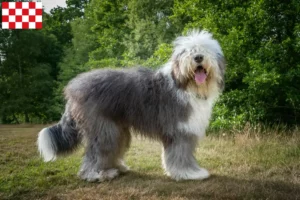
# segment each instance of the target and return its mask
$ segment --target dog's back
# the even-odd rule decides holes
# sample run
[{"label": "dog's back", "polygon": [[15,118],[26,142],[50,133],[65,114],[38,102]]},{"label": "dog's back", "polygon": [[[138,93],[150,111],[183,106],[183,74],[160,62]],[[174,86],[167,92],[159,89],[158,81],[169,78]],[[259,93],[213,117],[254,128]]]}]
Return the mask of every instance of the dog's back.
[{"label": "dog's back", "polygon": [[143,133],[145,132],[158,134],[165,131],[166,128],[174,128],[174,124],[179,121],[184,121],[188,111],[188,105],[184,102],[179,101],[177,95],[177,89],[170,87],[169,79],[158,73],[149,69],[143,68],[133,68],[120,70],[104,69],[95,70],[80,75],[71,81],[65,89],[65,93],[67,101],[77,105],[76,113],[72,115],[79,116],[87,120],[96,119],[100,117],[104,117],[113,121],[124,124],[137,130]]}]

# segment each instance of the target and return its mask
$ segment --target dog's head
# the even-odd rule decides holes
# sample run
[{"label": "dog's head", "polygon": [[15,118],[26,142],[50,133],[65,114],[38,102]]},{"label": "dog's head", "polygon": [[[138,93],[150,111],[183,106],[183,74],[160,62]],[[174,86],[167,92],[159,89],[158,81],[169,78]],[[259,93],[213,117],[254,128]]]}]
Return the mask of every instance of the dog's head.
[{"label": "dog's head", "polygon": [[172,67],[172,74],[177,84],[181,87],[192,92],[195,92],[203,98],[207,98],[211,96],[217,95],[223,90],[224,86],[225,61],[223,53],[219,44],[216,40],[212,38],[212,34],[205,31],[200,31],[194,30],[189,32],[186,36],[181,36],[177,38],[174,42],[174,49],[173,54],[171,59]]}]

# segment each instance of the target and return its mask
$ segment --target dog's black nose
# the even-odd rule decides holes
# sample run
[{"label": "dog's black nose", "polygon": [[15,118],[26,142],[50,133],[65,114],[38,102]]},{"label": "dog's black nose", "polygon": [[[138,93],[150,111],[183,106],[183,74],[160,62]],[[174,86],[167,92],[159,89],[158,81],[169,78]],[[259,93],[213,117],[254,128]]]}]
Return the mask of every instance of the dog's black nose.
[{"label": "dog's black nose", "polygon": [[198,56],[197,54],[194,58],[195,62],[200,63],[203,61],[204,56],[199,54]]}]

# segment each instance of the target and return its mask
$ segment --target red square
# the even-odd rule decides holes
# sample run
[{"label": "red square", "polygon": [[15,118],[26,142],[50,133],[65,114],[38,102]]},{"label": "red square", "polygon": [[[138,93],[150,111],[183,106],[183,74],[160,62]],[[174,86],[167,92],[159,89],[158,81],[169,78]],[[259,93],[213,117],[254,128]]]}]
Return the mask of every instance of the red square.
[{"label": "red square", "polygon": [[17,6],[14,6],[18,9],[22,9],[22,2],[16,2],[15,5]]},{"label": "red square", "polygon": [[2,22],[8,22],[9,21],[9,17],[7,16],[2,16]]},{"label": "red square", "polygon": [[9,22],[9,27],[8,25],[9,29],[15,29],[15,22]]},{"label": "red square", "polygon": [[27,22],[23,22],[22,25],[22,29],[29,29],[29,23]]},{"label": "red square", "polygon": [[9,15],[15,15],[15,9],[9,9]]},{"label": "red square", "polygon": [[42,22],[37,22],[36,25],[36,29],[42,29]]},{"label": "red square", "polygon": [[43,13],[42,9],[36,9],[36,15],[42,15],[42,11]]},{"label": "red square", "polygon": [[29,15],[29,9],[22,9],[22,15]]},{"label": "red square", "polygon": [[22,16],[16,16],[16,22],[22,22]]},{"label": "red square", "polygon": [[9,6],[8,2],[2,2],[2,9],[8,9],[9,7]]},{"label": "red square", "polygon": [[29,16],[29,22],[35,22],[36,20],[35,21],[35,16]]},{"label": "red square", "polygon": [[32,9],[36,8],[35,3],[36,2],[29,2],[29,8]]}]

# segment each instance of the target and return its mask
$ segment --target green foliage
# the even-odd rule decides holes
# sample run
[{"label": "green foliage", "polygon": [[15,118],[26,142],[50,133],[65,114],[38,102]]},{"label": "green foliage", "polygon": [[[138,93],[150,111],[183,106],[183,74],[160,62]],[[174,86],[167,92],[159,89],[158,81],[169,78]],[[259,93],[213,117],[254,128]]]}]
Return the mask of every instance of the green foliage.
[{"label": "green foliage", "polygon": [[172,53],[172,45],[164,43],[163,43],[159,45],[157,50],[153,53],[153,56],[152,56],[143,63],[143,65],[154,68],[157,68],[161,66],[165,63],[168,62]]},{"label": "green foliage", "polygon": [[126,36],[124,42],[126,45],[128,53],[132,57],[143,59],[148,59],[154,52],[157,47],[160,43],[165,42],[169,43],[172,39],[174,34],[174,29],[168,17],[172,14],[173,0],[159,1],[161,0],[148,0],[142,1],[136,0],[132,0],[128,2],[128,19],[125,24],[130,28],[130,32]]},{"label": "green foliage", "polygon": [[127,2],[124,0],[93,0],[87,8],[85,15],[93,24],[91,28],[96,38],[97,39],[93,42],[97,42],[97,49],[96,49],[90,53],[90,60],[92,61],[99,60],[107,58],[113,58],[120,59],[126,47],[125,46],[122,39],[128,30],[125,24],[127,17]]},{"label": "green foliage", "polygon": [[94,50],[97,47],[95,43],[96,37],[91,31],[92,21],[80,18],[78,18],[72,22],[71,25],[73,32],[72,46],[65,48],[65,55],[63,59],[59,65],[60,70],[59,79],[60,83],[63,87],[70,79],[74,77],[78,74],[84,71],[91,69],[91,67],[88,67],[87,63],[89,60],[89,56],[90,52]]},{"label": "green foliage", "polygon": [[[52,116],[59,116],[63,109],[62,89],[70,79],[82,72],[97,68],[110,67],[130,67],[140,65],[153,68],[159,67],[168,61],[172,52],[171,40],[192,28],[205,29],[213,33],[215,38],[219,40],[223,49],[227,61],[226,80],[226,87],[224,93],[216,104],[211,125],[213,129],[243,126],[246,122],[270,124],[274,123],[299,124],[300,112],[300,63],[300,1],[284,1],[256,0],[252,1],[190,0],[144,1],[132,0],[68,0],[66,8],[54,8],[50,13],[44,15],[44,24],[43,37],[55,42],[42,47],[47,49],[47,55],[41,47],[29,40],[21,44],[11,31],[0,30],[1,55],[5,58],[8,44],[18,45],[17,55],[32,52],[36,56],[38,61],[24,59],[29,66],[40,66],[41,72],[36,72],[32,67],[28,67],[28,73],[37,73],[29,76],[37,81],[43,72],[45,78],[41,84],[49,94]],[[20,110],[32,97],[25,97],[24,93],[19,93],[18,103],[8,100],[7,90],[17,89],[24,92],[20,83],[12,83],[12,80],[20,80],[20,74],[17,59],[1,59],[0,70],[8,70],[0,79],[1,99],[6,105],[5,112],[10,113],[7,122],[17,120],[21,117]],[[31,110],[45,110],[40,112],[43,119],[50,120],[55,118],[47,117],[49,112],[39,102],[33,105]],[[8,66],[10,61],[15,71],[9,72]]]},{"label": "green foliage", "polygon": [[50,14],[44,13],[43,18],[44,30],[45,30],[49,33],[54,34],[57,38],[60,44],[64,46],[70,44],[72,40],[74,32],[73,34],[71,31],[71,23],[74,19],[82,17],[84,15],[84,11],[85,5],[90,1],[88,0],[67,0],[66,2],[67,6],[66,8],[58,7],[53,8],[50,12]]},{"label": "green foliage", "polygon": [[17,123],[21,121],[30,122],[30,118],[49,119],[52,113],[49,106],[53,97],[52,92],[55,85],[53,78],[56,65],[55,60],[57,61],[61,54],[58,49],[58,44],[56,38],[51,35],[47,35],[41,31],[23,31],[18,30],[9,32],[9,36],[2,46],[1,50],[4,58],[0,67],[0,71],[1,75],[0,79],[1,85],[1,101],[0,116],[2,116],[2,122],[8,122],[13,121]]}]

